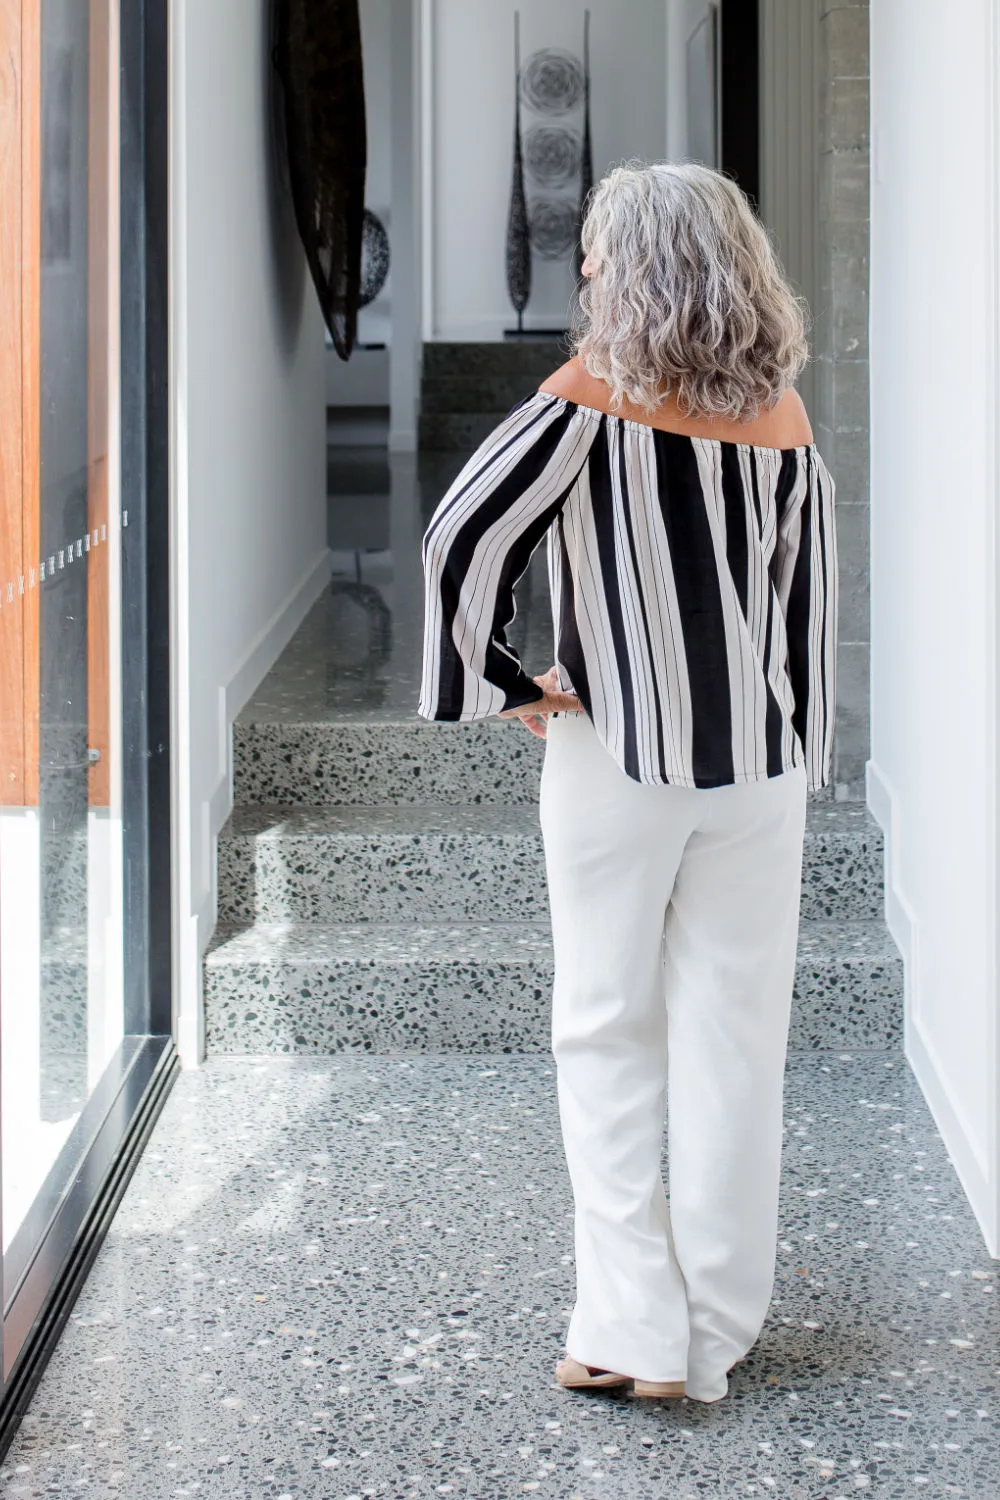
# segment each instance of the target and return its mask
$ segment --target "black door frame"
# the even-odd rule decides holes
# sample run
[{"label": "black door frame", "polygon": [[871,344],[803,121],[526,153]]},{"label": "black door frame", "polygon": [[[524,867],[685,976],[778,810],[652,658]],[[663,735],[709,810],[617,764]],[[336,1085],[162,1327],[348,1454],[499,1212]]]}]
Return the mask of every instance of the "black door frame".
[{"label": "black door frame", "polygon": [[3,1357],[0,1378],[0,1459],[5,1453],[94,1260],[179,1066],[172,1036],[171,812],[170,781],[168,282],[168,0],[120,0],[120,178],[122,613],[125,1037],[83,1109],[52,1170],[3,1259]]},{"label": "black door frame", "polygon": [[759,203],[760,175],[760,64],[758,0],[720,0],[720,73],[721,123],[720,168],[735,179],[757,207]]}]

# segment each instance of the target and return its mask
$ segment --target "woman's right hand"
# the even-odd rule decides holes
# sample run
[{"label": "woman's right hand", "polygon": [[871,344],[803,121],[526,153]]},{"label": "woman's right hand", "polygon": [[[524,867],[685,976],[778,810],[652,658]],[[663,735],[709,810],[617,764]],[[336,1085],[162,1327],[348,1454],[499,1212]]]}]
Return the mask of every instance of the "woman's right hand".
[{"label": "woman's right hand", "polygon": [[559,686],[557,670],[554,665],[543,675],[532,678],[543,690],[544,697],[515,708],[503,711],[497,716],[503,718],[520,718],[532,734],[542,738],[546,738],[548,714],[556,712],[578,713],[582,711],[582,706],[576,694],[563,692]]}]

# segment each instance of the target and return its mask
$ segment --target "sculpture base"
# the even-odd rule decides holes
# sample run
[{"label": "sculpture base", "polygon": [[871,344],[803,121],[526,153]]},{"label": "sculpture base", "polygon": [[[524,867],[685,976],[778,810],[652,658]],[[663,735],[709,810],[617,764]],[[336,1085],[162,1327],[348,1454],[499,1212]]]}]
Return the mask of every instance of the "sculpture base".
[{"label": "sculpture base", "polygon": [[535,340],[550,341],[554,339],[564,338],[567,333],[567,328],[549,329],[522,329],[514,328],[504,330],[503,335],[504,339]]}]

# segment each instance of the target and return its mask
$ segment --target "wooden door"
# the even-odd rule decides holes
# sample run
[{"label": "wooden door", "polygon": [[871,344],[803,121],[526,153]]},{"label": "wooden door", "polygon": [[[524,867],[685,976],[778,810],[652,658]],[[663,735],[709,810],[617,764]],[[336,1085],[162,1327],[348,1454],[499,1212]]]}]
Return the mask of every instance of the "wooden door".
[{"label": "wooden door", "polygon": [[[41,339],[41,0],[0,0],[0,311],[0,760],[0,806],[36,806],[39,796],[39,589],[44,586],[44,561],[40,557],[41,464],[39,410]],[[96,755],[89,771],[89,804],[108,806],[111,782],[109,500],[116,473],[118,334],[118,89],[117,0],[89,0],[89,30],[87,190],[88,308],[87,330],[88,408],[87,696],[88,746]]]},{"label": "wooden door", "polygon": [[38,758],[40,463],[39,449],[40,265],[40,0],[0,0],[0,335],[0,806],[32,806],[38,803]]}]

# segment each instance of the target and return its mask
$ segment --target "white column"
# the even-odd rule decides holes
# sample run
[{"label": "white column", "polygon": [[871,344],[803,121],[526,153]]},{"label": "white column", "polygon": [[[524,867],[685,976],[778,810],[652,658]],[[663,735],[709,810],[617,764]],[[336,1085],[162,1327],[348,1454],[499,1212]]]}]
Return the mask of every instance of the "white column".
[{"label": "white column", "polygon": [[[762,0],[760,16],[761,156],[761,215],[773,236],[786,271],[796,289],[807,300],[814,319],[819,314],[819,267],[817,255],[819,123],[820,82],[818,63],[817,22],[819,0]],[[798,385],[808,411],[813,407],[813,363],[808,364]]]},{"label": "white column", "polygon": [[871,0],[872,177],[871,312],[872,436],[872,757],[868,766],[869,799],[887,838],[887,918],[906,962],[905,1048],[993,1256],[1000,1255],[1000,1026],[998,1022],[998,754],[997,552],[1000,253],[998,228],[997,15],[993,0]]},{"label": "white column", "polygon": [[421,360],[421,327],[420,304],[421,280],[420,170],[420,29],[419,0],[401,0],[392,7],[391,36],[391,181],[393,258],[392,269],[392,337],[390,355],[390,419],[389,448],[396,453],[416,450]]}]

